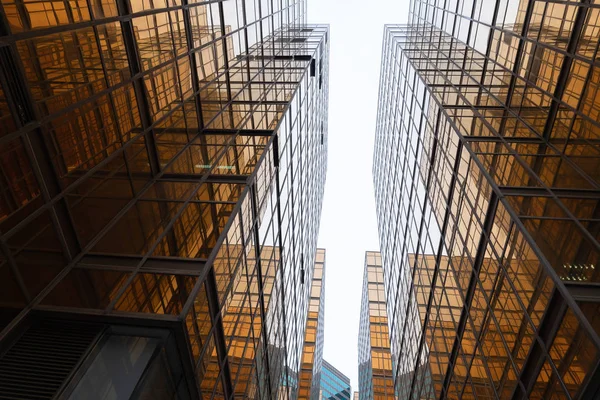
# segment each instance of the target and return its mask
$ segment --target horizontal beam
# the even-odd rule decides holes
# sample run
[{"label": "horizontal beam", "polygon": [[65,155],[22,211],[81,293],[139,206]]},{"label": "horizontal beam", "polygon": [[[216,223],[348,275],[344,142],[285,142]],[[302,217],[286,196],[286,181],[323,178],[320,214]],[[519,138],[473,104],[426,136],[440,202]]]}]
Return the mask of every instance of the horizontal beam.
[{"label": "horizontal beam", "polygon": [[571,282],[564,282],[567,289],[576,302],[600,302],[600,284],[589,283],[587,282],[583,283]]},{"label": "horizontal beam", "polygon": [[[154,130],[155,134],[176,134],[195,135],[199,134],[204,135],[232,135],[251,136],[268,137],[274,134],[275,130],[261,129],[205,129],[201,130],[197,129],[177,128],[158,128]],[[131,131],[135,133],[139,133],[143,131],[141,128],[135,128]],[[158,144],[160,144],[160,140],[157,140]]]},{"label": "horizontal beam", "polygon": [[[151,257],[146,260],[141,269],[142,272],[147,271],[199,275],[204,271],[206,259],[189,259],[174,257]],[[132,256],[106,255],[94,255],[88,254],[81,259],[77,264],[78,267],[111,268],[130,270],[134,270],[142,259],[142,257]]]},{"label": "horizontal beam", "polygon": [[[211,183],[233,183],[246,184],[249,177],[249,175],[239,175],[229,174],[225,175],[211,174],[207,177],[206,182]],[[178,173],[164,173],[162,179],[199,181],[204,174]]]},{"label": "horizontal beam", "polygon": [[552,195],[559,197],[600,199],[600,190],[592,190],[571,188],[567,189],[557,188],[547,189],[536,187],[514,186],[499,186],[500,193],[505,196],[519,196],[552,197]]}]

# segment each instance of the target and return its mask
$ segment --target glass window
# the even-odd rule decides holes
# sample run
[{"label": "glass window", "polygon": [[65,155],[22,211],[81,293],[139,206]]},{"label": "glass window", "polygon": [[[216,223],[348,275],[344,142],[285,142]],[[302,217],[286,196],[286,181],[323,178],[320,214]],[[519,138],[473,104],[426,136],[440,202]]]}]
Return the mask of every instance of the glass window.
[{"label": "glass window", "polygon": [[69,399],[104,400],[125,400],[130,398],[142,376],[160,342],[158,338],[152,338],[129,336],[112,335],[107,340],[75,388]]}]

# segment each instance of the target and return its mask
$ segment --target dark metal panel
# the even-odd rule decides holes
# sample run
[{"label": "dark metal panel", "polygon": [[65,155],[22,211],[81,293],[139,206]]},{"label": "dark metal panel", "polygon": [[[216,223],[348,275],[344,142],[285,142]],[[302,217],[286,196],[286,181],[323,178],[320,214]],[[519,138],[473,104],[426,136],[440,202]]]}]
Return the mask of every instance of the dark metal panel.
[{"label": "dark metal panel", "polygon": [[568,282],[564,282],[567,289],[575,301],[580,302],[600,302],[600,284],[596,283],[586,283]]},{"label": "dark metal panel", "polygon": [[61,389],[69,379],[89,349],[97,341],[103,330],[104,325],[96,323],[77,323],[51,321],[33,321],[31,325],[0,358],[0,392],[4,396],[22,399],[52,399]]},{"label": "dark metal panel", "polygon": [[[211,174],[206,177],[205,182],[217,183],[221,182],[226,183],[231,183],[246,184],[250,176],[248,175],[227,174],[221,175],[215,174]],[[199,178],[205,176],[201,174],[170,173],[163,173],[162,178],[170,180],[183,180],[198,181]]]}]

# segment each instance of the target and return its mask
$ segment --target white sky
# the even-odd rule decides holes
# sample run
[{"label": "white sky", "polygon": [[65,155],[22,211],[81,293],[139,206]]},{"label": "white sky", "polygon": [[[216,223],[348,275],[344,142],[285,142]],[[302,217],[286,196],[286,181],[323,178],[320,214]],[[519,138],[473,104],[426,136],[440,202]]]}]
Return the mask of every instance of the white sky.
[{"label": "white sky", "polygon": [[371,173],[383,31],[383,25],[387,23],[406,23],[409,0],[308,0],[308,23],[330,23],[330,31],[328,173],[318,246],[326,249],[325,320],[325,335],[324,358],[351,379],[352,391],[358,390],[358,362],[357,347],[364,255],[367,250],[379,250],[374,198]]}]

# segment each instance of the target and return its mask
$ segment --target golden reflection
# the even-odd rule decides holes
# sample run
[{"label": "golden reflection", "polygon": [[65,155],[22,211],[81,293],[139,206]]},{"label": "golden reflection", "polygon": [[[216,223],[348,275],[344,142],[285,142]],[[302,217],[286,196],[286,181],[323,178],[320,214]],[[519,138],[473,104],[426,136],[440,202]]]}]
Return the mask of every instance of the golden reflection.
[{"label": "golden reflection", "polygon": [[324,299],[325,249],[317,249],[312,281],[304,339],[300,371],[298,375],[298,399],[312,399],[319,390],[320,385],[317,374],[320,374],[322,360],[323,342],[323,327],[318,325],[323,323]]},{"label": "golden reflection", "polygon": [[361,307],[361,318],[359,332],[359,389],[362,397],[369,399],[387,399],[395,397],[394,383],[388,322],[386,307],[386,295],[384,285],[384,278],[380,252],[367,252],[365,258],[365,270],[363,280],[363,295]]}]

